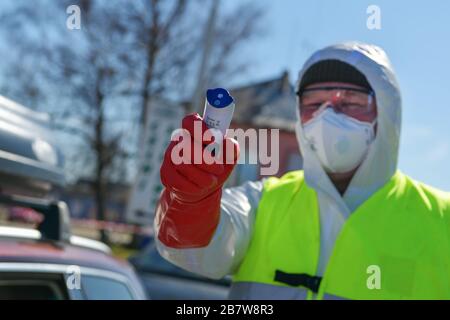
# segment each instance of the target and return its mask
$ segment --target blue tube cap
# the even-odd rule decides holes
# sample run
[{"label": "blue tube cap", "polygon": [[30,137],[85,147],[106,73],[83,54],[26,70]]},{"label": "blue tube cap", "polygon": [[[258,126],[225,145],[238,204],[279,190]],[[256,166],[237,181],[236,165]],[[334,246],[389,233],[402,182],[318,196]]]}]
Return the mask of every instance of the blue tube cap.
[{"label": "blue tube cap", "polygon": [[214,89],[208,89],[206,94],[208,103],[212,106],[218,108],[224,108],[228,106],[233,103],[233,99],[227,90],[226,90],[222,88],[216,88]]}]

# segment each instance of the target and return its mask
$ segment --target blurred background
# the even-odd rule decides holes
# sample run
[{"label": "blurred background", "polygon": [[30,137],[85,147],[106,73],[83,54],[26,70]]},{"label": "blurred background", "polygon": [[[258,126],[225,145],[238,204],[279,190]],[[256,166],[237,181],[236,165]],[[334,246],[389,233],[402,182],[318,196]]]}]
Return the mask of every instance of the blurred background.
[{"label": "blurred background", "polygon": [[[5,165],[1,170],[1,191],[61,200],[69,204],[72,232],[111,244],[115,255],[126,258],[137,254],[151,243],[154,208],[162,187],[159,178],[160,163],[172,131],[178,127],[183,116],[191,112],[202,113],[206,88],[221,86],[229,89],[237,102],[232,124],[234,128],[280,129],[280,166],[278,174],[303,167],[295,136],[295,102],[294,87],[297,73],[306,59],[317,49],[343,40],[356,40],[377,44],[386,50],[396,70],[403,96],[403,116],[399,168],[413,177],[450,192],[450,132],[449,128],[450,104],[448,97],[450,66],[449,12],[450,3],[438,0],[412,4],[407,1],[260,0],[256,1],[222,0],[136,0],[132,1],[100,0],[39,0],[35,1],[3,0],[0,4],[0,127],[15,126],[14,132],[25,131],[30,136],[41,134],[46,138],[24,141],[13,136],[0,137],[0,141],[8,141],[0,149],[20,153],[31,145],[34,153],[29,156],[55,168],[38,174],[33,168],[13,170]],[[31,209],[15,206],[0,207],[0,224],[23,225],[40,223],[41,216]],[[228,184],[233,185],[260,178],[258,165],[241,164],[235,170]]]}]

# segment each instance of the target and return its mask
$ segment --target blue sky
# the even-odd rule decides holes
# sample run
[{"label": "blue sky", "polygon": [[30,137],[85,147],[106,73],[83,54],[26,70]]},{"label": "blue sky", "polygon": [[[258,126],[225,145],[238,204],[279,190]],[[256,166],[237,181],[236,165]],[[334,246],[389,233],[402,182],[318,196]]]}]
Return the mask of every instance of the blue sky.
[{"label": "blue sky", "polygon": [[[357,40],[377,44],[386,50],[395,68],[400,84],[403,100],[403,120],[399,164],[399,168],[411,176],[428,184],[450,191],[450,55],[450,1],[440,0],[419,1],[415,3],[405,0],[388,1],[382,0],[252,0],[264,8],[266,13],[263,27],[264,35],[243,48],[239,55],[252,58],[252,66],[249,71],[236,79],[236,84],[258,81],[280,75],[283,70],[289,71],[293,83],[296,79],[296,74],[304,62],[312,52],[327,45],[346,40]],[[381,11],[381,30],[369,30],[366,26],[367,15],[366,10],[369,5],[378,5]],[[234,6],[242,0],[221,0],[223,6]]]},{"label": "blue sky", "polygon": [[[256,81],[278,75],[284,70],[288,70],[291,76],[291,81],[295,81],[298,70],[313,51],[330,44],[345,40],[357,40],[378,45],[385,49],[392,62],[400,84],[403,100],[403,117],[399,164],[401,170],[415,178],[433,186],[450,191],[450,21],[450,1],[432,0],[413,4],[409,1],[313,0],[257,0],[266,10],[264,25],[265,35],[243,50],[242,54],[250,54],[254,62],[253,68],[237,82]],[[366,26],[367,15],[366,10],[369,5],[377,5],[381,11],[381,30],[369,30]]]}]

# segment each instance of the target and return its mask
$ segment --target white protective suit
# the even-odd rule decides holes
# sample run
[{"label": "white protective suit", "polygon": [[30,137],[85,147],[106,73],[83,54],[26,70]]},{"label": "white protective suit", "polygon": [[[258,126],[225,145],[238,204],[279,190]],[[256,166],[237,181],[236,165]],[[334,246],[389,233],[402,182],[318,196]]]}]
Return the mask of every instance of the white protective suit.
[{"label": "white protective suit", "polygon": [[[378,108],[377,131],[375,139],[371,145],[367,155],[355,174],[344,195],[340,195],[321,166],[319,161],[305,140],[297,109],[298,123],[296,127],[296,134],[304,160],[304,170],[306,183],[317,191],[320,214],[321,240],[319,264],[316,275],[322,276],[338,234],[349,215],[378,189],[384,185],[396,171],[401,121],[401,100],[398,85],[391,65],[384,51],[376,46],[353,42],[349,42],[330,46],[318,51],[307,60],[299,74],[297,87],[305,71],[313,64],[322,60],[333,59],[340,60],[353,66],[365,75],[375,94]],[[207,247],[191,249],[175,249],[167,247],[156,239],[159,252],[162,256],[176,265],[195,273],[211,278],[218,279],[233,273],[237,269],[245,254],[252,237],[252,231],[259,202],[262,195],[263,181],[248,182],[241,186],[225,189],[222,196],[220,222],[212,240]],[[230,293],[230,298],[265,299],[301,299],[306,297],[306,290],[303,289],[251,283],[234,283]]]}]

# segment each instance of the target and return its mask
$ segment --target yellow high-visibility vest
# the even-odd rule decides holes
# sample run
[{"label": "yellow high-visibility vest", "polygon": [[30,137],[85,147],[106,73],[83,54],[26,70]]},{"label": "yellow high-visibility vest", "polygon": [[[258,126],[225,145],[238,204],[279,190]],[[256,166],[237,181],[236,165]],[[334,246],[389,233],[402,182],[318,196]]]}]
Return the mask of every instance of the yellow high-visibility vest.
[{"label": "yellow high-visibility vest", "polygon": [[381,188],[352,213],[344,225],[336,241],[323,278],[316,277],[320,246],[320,229],[319,210],[316,192],[304,182],[303,171],[294,171],[280,178],[269,178],[265,183],[262,197],[257,210],[254,232],[246,255],[233,278],[233,282],[252,282],[283,286],[295,286],[309,288],[308,297],[321,299],[325,294],[351,299],[450,299],[450,194],[433,188],[413,180],[399,171]]}]

